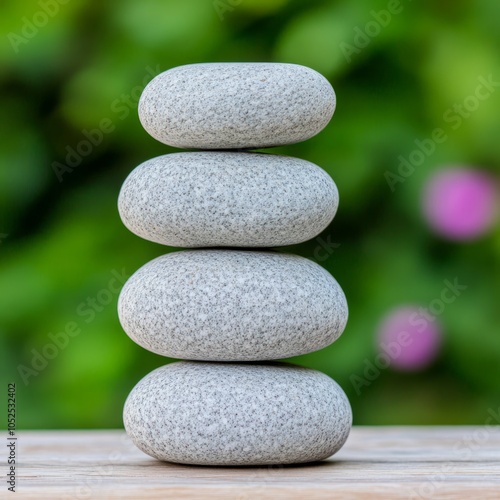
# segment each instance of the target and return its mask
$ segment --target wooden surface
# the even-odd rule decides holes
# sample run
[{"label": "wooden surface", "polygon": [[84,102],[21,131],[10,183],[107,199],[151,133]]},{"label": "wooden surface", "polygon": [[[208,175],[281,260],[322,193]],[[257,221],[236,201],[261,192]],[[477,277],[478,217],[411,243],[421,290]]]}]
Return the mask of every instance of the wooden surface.
[{"label": "wooden surface", "polygon": [[500,428],[488,426],[476,427],[354,427],[344,448],[335,456],[324,462],[302,466],[238,468],[224,468],[185,466],[159,462],[137,450],[122,431],[18,431],[17,493],[7,492],[7,483],[2,481],[0,498],[61,499],[120,498],[133,499],[281,499],[290,498],[304,500],[336,498],[391,499],[395,498],[500,499]]}]

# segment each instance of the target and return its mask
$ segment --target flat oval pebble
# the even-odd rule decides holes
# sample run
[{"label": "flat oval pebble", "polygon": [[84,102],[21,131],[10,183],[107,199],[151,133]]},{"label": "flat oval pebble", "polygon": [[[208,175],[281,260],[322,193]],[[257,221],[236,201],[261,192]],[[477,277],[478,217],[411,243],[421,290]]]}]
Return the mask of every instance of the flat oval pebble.
[{"label": "flat oval pebble", "polygon": [[221,250],[191,250],[167,254],[150,261],[129,278],[121,292],[118,304],[119,318],[126,333],[139,345],[157,354],[180,359],[215,361],[251,361],[280,359],[303,354],[322,349],[336,340],[345,328],[348,312],[345,296],[337,281],[324,269],[313,261],[294,255],[257,251]]},{"label": "flat oval pebble", "polygon": [[329,82],[320,74],[310,68],[294,64],[276,63],[205,63],[177,67],[164,72],[154,78],[145,88],[139,102],[139,118],[146,131],[153,137],[161,142],[178,148],[223,149],[259,148],[296,143],[308,139],[321,131],[329,122],[334,112],[336,103],[335,93]]},{"label": "flat oval pebble", "polygon": [[305,463],[325,459],[337,452],[344,444],[350,431],[352,420],[351,408],[344,392],[336,382],[321,372],[288,364],[232,364],[189,362],[177,362],[159,368],[149,374],[136,385],[128,397],[124,410],[124,423],[126,431],[137,447],[147,454],[158,459],[182,464],[227,466]]},{"label": "flat oval pebble", "polygon": [[308,161],[290,157],[266,154],[219,152],[188,152],[165,155],[144,162],[129,175],[121,190],[118,203],[120,215],[126,227],[136,234],[150,241],[177,247],[210,247],[219,246],[242,247],[269,247],[296,244],[313,238],[326,228],[335,215],[338,205],[338,193],[335,183],[325,171]]}]

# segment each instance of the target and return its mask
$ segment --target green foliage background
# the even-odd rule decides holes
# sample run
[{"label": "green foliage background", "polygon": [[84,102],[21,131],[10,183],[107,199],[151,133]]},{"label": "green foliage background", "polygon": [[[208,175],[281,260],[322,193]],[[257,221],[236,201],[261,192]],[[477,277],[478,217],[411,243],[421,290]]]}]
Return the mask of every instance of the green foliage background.
[{"label": "green foliage background", "polygon": [[[151,138],[141,127],[136,113],[137,98],[150,74],[183,64],[213,61],[282,61],[308,65],[327,76],[337,92],[338,107],[331,124],[308,142],[272,150],[315,162],[332,174],[342,198],[337,218],[322,236],[340,245],[322,263],[343,286],[351,309],[348,327],[339,341],[323,350],[294,360],[323,371],[338,380],[350,397],[356,424],[402,424],[485,423],[488,409],[499,407],[500,384],[499,229],[470,244],[449,243],[431,233],[422,219],[420,205],[422,187],[429,175],[443,164],[471,164],[498,173],[500,159],[499,89],[455,131],[448,130],[442,113],[474,92],[479,75],[500,80],[500,5],[497,0],[474,2],[466,0],[401,0],[403,10],[348,62],[339,44],[353,44],[356,27],[363,29],[372,18],[371,10],[387,9],[388,1],[210,0],[69,0],[31,37],[16,46],[11,33],[21,36],[24,24],[42,10],[41,2],[12,0],[2,3],[0,61],[1,108],[0,169],[0,255],[0,360],[2,381],[18,382],[18,423],[21,428],[96,428],[121,426],[121,410],[127,394],[141,377],[166,361],[134,344],[119,327],[115,292],[109,304],[98,303],[92,319],[85,302],[105,295],[113,270],[130,274],[152,258],[172,249],[142,240],[127,231],[118,218],[116,202],[121,183],[132,169],[147,158],[174,151]],[[439,296],[444,280],[457,278],[469,288],[439,316],[446,338],[440,358],[424,372],[404,374],[387,369],[356,394],[351,375],[363,376],[368,362],[375,360],[374,334],[381,317],[393,306],[410,303],[426,305]],[[397,172],[399,155],[408,156],[418,140],[429,137],[436,126],[449,131],[449,138],[392,192],[383,176],[387,170]],[[52,162],[65,163],[66,146],[75,147],[104,120],[113,127],[71,173],[64,173],[59,183]],[[24,384],[18,366],[32,367],[33,350],[39,352],[73,321],[81,331]],[[317,240],[286,249],[316,260]]]}]

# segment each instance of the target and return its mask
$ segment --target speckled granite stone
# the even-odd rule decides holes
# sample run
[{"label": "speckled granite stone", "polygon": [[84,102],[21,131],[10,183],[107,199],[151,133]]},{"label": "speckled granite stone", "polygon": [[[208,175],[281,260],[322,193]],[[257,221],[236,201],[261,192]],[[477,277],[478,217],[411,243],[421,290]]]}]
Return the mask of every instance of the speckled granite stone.
[{"label": "speckled granite stone", "polygon": [[271,252],[235,250],[189,250],[164,255],[142,266],[126,283],[119,297],[118,310],[121,324],[132,340],[152,352],[174,358],[211,361],[251,361],[281,359],[322,349],[337,339],[344,329],[348,314],[346,299],[339,285],[329,273],[316,263],[299,256]]},{"label": "speckled granite stone", "polygon": [[269,247],[296,244],[313,238],[328,226],[335,214],[338,204],[338,191],[333,181],[326,172],[310,162],[290,157],[266,154],[219,152],[205,152],[179,153],[161,156],[145,162],[135,169],[126,180],[121,190],[118,204],[121,217],[128,230],[148,240],[175,247]]},{"label": "speckled granite stone", "polygon": [[258,148],[296,143],[314,136],[328,124],[335,110],[336,98],[330,83],[321,75],[312,69],[299,65],[279,63],[206,63],[176,67],[158,75],[146,87],[139,101],[139,116],[142,124],[148,133],[161,142],[175,147],[207,149]]},{"label": "speckled granite stone", "polygon": [[321,372],[288,364],[233,364],[190,362],[177,362],[159,368],[149,374],[138,383],[129,395],[124,407],[124,422],[126,431],[138,448],[156,459],[186,464],[213,465],[257,465],[302,463],[325,459],[338,451],[344,444],[350,431],[352,420],[351,408],[345,394],[337,383]]}]

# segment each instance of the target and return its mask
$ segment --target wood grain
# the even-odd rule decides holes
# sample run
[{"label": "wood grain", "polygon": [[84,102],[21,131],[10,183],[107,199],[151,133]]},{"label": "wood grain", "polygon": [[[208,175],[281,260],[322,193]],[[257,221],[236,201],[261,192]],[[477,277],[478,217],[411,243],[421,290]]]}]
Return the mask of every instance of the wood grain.
[{"label": "wood grain", "polygon": [[7,483],[3,482],[0,498],[23,499],[143,499],[358,499],[430,498],[435,499],[500,499],[500,428],[488,426],[476,427],[355,427],[343,449],[335,456],[324,462],[302,466],[237,468],[221,468],[177,465],[156,461],[136,449],[122,430],[84,431],[18,431],[18,449],[17,490],[15,494],[7,491]]}]

